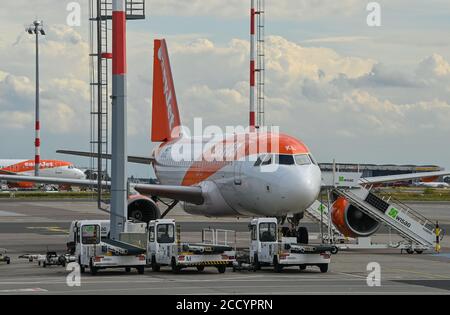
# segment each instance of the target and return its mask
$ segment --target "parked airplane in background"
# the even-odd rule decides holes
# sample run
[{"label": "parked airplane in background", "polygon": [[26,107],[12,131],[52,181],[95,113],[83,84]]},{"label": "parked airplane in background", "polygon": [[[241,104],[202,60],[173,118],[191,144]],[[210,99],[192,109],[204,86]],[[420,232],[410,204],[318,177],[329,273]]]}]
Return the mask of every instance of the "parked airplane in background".
[{"label": "parked airplane in background", "polygon": [[[128,207],[128,217],[146,222],[161,216],[159,198],[167,198],[175,200],[171,207],[177,202],[183,202],[183,207],[188,213],[210,217],[257,217],[266,216],[284,218],[288,215],[293,215],[292,226],[297,227],[306,209],[317,199],[322,187],[322,177],[320,168],[306,145],[301,141],[289,135],[256,131],[232,134],[216,141],[211,137],[190,137],[180,132],[181,123],[167,49],[165,40],[155,40],[152,123],[152,141],[161,143],[153,152],[151,157],[128,156],[128,162],[152,165],[160,184],[132,184],[133,188],[142,195],[130,196]],[[448,175],[450,172],[437,172],[364,178],[360,184],[372,184]],[[33,182],[87,186],[95,186],[98,182],[87,180],[49,179],[32,177]],[[339,211],[342,216],[354,215],[353,220],[341,220],[345,222],[362,222],[360,229],[371,219],[363,211]],[[186,147],[201,147],[199,154],[186,160],[179,148]],[[57,151],[61,153],[89,157],[93,157],[93,153],[72,151]],[[224,147],[225,143],[238,150],[231,157]],[[24,180],[6,175],[0,175],[0,180]],[[208,159],[212,151],[221,155],[218,159]],[[103,182],[103,186],[110,186],[110,182]],[[256,153],[249,149],[257,147]],[[299,234],[306,230],[298,228]],[[111,158],[110,154],[105,156],[106,159]],[[265,142],[267,146],[259,146]]]},{"label": "parked airplane in background", "polygon": [[450,184],[445,182],[417,182],[412,185],[418,187],[435,188],[450,188]]},{"label": "parked airplane in background", "polygon": [[[42,160],[40,166],[40,176],[45,177],[67,179],[85,179],[86,177],[82,171],[74,167],[73,163],[57,160]],[[23,176],[33,176],[34,174],[35,164],[33,160],[22,160],[2,159],[0,162],[0,174],[6,175]],[[8,182],[8,186],[23,189],[30,189],[35,186],[32,182]]]}]

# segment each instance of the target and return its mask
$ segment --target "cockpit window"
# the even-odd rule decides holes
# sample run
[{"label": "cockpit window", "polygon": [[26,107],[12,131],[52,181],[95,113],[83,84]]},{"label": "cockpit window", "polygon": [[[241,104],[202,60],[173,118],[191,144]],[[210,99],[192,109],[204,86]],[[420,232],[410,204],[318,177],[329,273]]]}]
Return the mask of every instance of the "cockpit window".
[{"label": "cockpit window", "polygon": [[311,160],[314,165],[318,165],[318,164],[314,157],[310,154],[309,155],[309,156]]},{"label": "cockpit window", "polygon": [[273,155],[269,154],[265,156],[261,164],[262,166],[267,165],[273,164],[272,163],[272,156]]},{"label": "cockpit window", "polygon": [[276,158],[276,164],[283,165],[293,165],[295,164],[294,157],[291,155],[277,155]]},{"label": "cockpit window", "polygon": [[260,166],[265,156],[263,155],[258,157],[256,162],[255,162],[254,166]]},{"label": "cockpit window", "polygon": [[297,165],[310,165],[312,163],[310,158],[307,154],[303,154],[301,155],[297,155],[295,156],[295,160]]}]

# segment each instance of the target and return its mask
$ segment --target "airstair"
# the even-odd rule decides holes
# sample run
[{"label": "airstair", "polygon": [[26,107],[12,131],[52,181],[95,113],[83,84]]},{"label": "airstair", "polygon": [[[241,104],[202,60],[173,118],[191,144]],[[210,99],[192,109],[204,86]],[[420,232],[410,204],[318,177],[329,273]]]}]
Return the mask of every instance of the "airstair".
[{"label": "airstair", "polygon": [[328,239],[332,236],[332,239],[343,239],[344,237],[335,227],[332,223],[329,217],[329,210],[327,206],[318,200],[316,200],[310,207],[306,209],[305,213],[305,217],[316,223],[321,224],[327,229],[327,234],[325,238]]},{"label": "airstair", "polygon": [[433,222],[409,207],[399,202],[395,203],[391,201],[393,199],[384,200],[366,188],[361,186],[357,188],[335,188],[333,191],[334,194],[344,197],[361,211],[375,220],[387,226],[398,233],[406,242],[406,248],[412,250],[420,251],[429,249],[434,247],[436,239]]}]

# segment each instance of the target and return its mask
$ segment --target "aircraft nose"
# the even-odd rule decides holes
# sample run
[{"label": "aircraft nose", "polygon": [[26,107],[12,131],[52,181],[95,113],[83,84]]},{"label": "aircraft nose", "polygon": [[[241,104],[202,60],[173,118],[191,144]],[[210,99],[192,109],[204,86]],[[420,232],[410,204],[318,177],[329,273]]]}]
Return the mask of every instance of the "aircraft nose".
[{"label": "aircraft nose", "polygon": [[310,165],[306,166],[299,166],[290,170],[288,174],[285,175],[280,186],[282,199],[286,202],[289,209],[299,209],[303,210],[310,206],[317,198],[320,192],[321,186],[321,172],[319,167],[315,165]]}]

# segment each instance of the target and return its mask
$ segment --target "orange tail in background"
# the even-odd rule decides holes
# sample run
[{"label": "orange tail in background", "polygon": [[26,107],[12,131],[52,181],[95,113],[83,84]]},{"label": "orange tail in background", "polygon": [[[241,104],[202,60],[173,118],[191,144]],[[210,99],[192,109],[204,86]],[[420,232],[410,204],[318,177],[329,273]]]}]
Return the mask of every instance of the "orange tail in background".
[{"label": "orange tail in background", "polygon": [[152,134],[151,138],[153,142],[165,142],[179,137],[181,123],[173,80],[166,41],[163,39],[161,40],[155,40],[154,45],[153,92],[152,125]]}]

